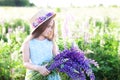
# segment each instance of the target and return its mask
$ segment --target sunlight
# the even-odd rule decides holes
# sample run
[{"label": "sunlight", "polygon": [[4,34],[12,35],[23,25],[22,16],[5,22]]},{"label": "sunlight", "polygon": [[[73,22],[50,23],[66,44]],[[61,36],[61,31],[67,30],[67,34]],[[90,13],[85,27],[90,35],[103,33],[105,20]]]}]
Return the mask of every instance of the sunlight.
[{"label": "sunlight", "polygon": [[96,5],[97,6],[101,4],[105,6],[114,5],[120,6],[120,1],[118,0],[30,0],[30,2],[35,4],[36,6],[41,7],[39,6],[44,7],[48,6],[55,7],[68,7],[72,5],[75,6],[84,7],[85,6],[89,6]]}]

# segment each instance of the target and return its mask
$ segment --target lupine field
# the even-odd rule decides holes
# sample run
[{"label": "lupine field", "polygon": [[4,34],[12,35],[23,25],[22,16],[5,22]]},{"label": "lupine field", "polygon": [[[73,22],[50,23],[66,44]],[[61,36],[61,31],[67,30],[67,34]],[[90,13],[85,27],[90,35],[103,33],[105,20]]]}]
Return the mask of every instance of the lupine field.
[{"label": "lupine field", "polygon": [[[99,7],[79,8],[75,7],[67,8],[50,8],[50,7],[47,9],[51,9],[56,12],[57,15],[55,19],[56,25],[56,38],[59,49],[61,51],[65,48],[70,46],[72,42],[75,42],[82,51],[84,51],[86,57],[90,58],[94,60],[99,63],[99,68],[92,66],[92,69],[95,75],[95,80],[120,80],[120,8],[109,7]],[[29,35],[31,30],[29,22],[29,20],[33,14],[37,12],[40,8],[32,7],[34,8],[26,7],[0,7],[0,80],[24,80],[26,70],[22,62],[22,56],[21,51],[20,49],[23,42],[27,35]],[[72,80],[65,74],[63,73],[59,73],[62,78],[62,80]],[[86,77],[86,80],[90,80],[89,77]]]}]

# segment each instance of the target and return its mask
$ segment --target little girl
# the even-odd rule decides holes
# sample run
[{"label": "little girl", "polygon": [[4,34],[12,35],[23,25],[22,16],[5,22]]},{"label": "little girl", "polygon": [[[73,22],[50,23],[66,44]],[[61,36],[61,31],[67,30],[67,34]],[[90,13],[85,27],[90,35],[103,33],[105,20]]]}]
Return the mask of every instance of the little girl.
[{"label": "little girl", "polygon": [[[54,18],[56,14],[55,13],[42,10],[40,11],[33,16],[30,21],[33,29],[32,30],[31,34],[27,37],[22,46],[23,61],[24,65],[27,69],[25,80],[34,80],[32,79],[35,75],[32,74],[32,71],[36,71],[39,72],[40,75],[45,76],[49,75],[50,71],[48,71],[46,67],[48,65],[42,65],[43,62],[50,62],[48,61],[52,60],[53,56],[57,55],[58,53],[57,45],[55,44],[54,37],[54,31],[55,23]],[[52,78],[48,77],[48,79],[46,80],[61,80],[59,75],[60,74],[56,73],[55,74]],[[38,80],[44,80],[42,79],[35,79]]]}]

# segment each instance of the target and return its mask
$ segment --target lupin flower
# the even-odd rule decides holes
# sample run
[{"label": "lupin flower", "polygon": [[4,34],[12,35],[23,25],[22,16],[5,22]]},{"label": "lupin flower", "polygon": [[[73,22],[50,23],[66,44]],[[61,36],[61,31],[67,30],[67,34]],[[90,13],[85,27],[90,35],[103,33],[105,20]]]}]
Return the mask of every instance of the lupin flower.
[{"label": "lupin flower", "polygon": [[91,80],[95,80],[95,77],[91,67],[91,64],[95,64],[93,65],[98,66],[97,62],[96,62],[93,60],[89,59],[85,56],[83,51],[81,51],[77,46],[76,48],[73,44],[72,47],[70,49],[66,49],[60,52],[60,54],[58,54],[58,55],[54,57],[53,63],[52,63],[48,66],[47,67],[48,70],[51,71],[56,69],[60,71],[61,72],[63,72],[67,74],[71,79],[76,80],[86,80],[86,74],[90,79]]}]

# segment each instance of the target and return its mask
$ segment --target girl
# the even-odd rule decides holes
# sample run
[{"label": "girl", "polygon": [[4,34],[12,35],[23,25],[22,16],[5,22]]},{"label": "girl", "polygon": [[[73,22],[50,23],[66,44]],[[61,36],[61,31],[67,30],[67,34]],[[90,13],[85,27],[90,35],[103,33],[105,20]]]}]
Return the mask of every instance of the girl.
[{"label": "girl", "polygon": [[[27,69],[25,80],[33,80],[34,74],[33,76],[32,71],[36,71],[40,73],[39,74],[43,76],[47,76],[47,75],[49,76],[50,71],[47,70],[46,65],[42,65],[43,62],[50,62],[48,61],[52,60],[53,56],[57,55],[58,53],[57,47],[54,40],[54,33],[55,21],[53,20],[56,14],[52,12],[49,12],[42,10],[40,11],[33,16],[30,21],[32,25],[33,30],[32,32],[24,42],[22,46],[23,60],[24,65]],[[61,80],[59,74],[57,73],[55,73],[55,75],[51,77],[47,77],[49,78],[46,80]],[[34,79],[37,80],[45,80],[43,79]]]}]

